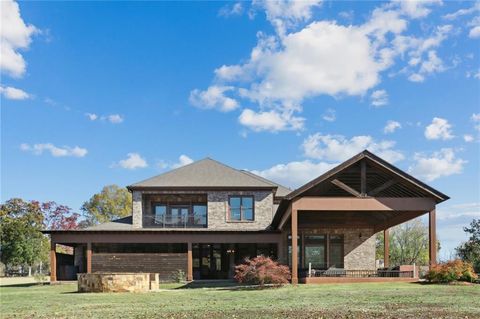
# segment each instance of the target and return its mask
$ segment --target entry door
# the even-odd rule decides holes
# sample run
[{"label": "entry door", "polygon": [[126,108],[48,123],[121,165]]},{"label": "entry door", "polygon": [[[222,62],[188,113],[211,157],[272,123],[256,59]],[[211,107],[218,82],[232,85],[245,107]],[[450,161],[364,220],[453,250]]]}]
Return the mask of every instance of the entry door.
[{"label": "entry door", "polygon": [[186,222],[188,215],[189,207],[187,206],[172,206],[170,209],[170,214],[171,214],[170,218],[170,222],[172,226],[180,227],[184,227],[186,226]]}]

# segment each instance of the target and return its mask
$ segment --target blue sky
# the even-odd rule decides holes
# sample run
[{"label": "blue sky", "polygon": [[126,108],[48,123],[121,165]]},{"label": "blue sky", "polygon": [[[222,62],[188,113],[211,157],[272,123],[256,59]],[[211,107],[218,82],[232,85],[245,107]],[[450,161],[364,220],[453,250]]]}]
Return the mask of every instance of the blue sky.
[{"label": "blue sky", "polygon": [[290,187],[296,187],[366,148],[449,195],[452,199],[438,207],[438,229],[442,247],[442,258],[448,258],[457,244],[465,238],[461,228],[480,215],[480,4],[472,1],[338,2],[167,2],[132,3],[128,2],[20,2],[2,1],[1,122],[1,201],[13,197],[56,201],[78,210],[83,202],[105,185],[114,183],[124,186],[189,162],[209,156],[237,168],[248,169]]}]

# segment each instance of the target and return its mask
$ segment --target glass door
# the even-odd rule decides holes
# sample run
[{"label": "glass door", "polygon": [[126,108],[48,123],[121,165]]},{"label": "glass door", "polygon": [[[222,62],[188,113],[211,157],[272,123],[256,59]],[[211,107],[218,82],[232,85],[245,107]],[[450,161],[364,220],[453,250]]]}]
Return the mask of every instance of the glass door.
[{"label": "glass door", "polygon": [[171,227],[185,227],[186,225],[189,208],[188,206],[171,206],[170,211],[170,221]]}]

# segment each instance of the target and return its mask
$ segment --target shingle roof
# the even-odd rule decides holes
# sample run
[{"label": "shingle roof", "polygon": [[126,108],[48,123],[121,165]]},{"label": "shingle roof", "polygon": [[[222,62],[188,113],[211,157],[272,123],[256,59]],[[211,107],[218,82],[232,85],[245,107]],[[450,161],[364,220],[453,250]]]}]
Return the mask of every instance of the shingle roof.
[{"label": "shingle roof", "polygon": [[99,230],[97,231],[106,230],[131,230],[132,228],[132,216],[128,216],[126,217],[125,217],[100,224],[87,227],[82,230]]},{"label": "shingle roof", "polygon": [[219,162],[209,158],[204,159],[148,179],[128,186],[129,189],[139,188],[160,187],[209,187],[230,188],[234,187],[261,188],[277,188],[278,196],[283,196],[290,192],[287,188],[249,172],[235,169]]}]

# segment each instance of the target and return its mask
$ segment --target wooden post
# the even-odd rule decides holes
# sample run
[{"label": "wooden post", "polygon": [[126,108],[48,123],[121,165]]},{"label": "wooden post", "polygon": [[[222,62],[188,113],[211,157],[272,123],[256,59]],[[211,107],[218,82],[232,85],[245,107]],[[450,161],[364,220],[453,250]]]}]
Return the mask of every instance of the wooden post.
[{"label": "wooden post", "polygon": [[361,190],[360,192],[363,197],[367,196],[366,181],[366,161],[365,159],[361,161]]},{"label": "wooden post", "polygon": [[90,242],[88,242],[87,245],[86,258],[87,256],[87,268],[86,266],[87,273],[91,273],[92,271],[92,243]]},{"label": "wooden post", "polygon": [[389,230],[388,228],[384,230],[384,267],[387,268],[389,267]]},{"label": "wooden post", "polygon": [[50,258],[50,281],[53,282],[57,281],[56,270],[56,243],[51,239]]},{"label": "wooden post", "polygon": [[192,247],[192,243],[190,242],[188,242],[187,255],[187,281],[192,281],[193,279],[193,260]]},{"label": "wooden post", "polygon": [[292,207],[291,222],[291,238],[292,244],[291,242],[292,252],[291,260],[292,262],[292,274],[291,283],[294,284],[298,284],[298,229],[298,211]]},{"label": "wooden post", "polygon": [[436,228],[436,213],[435,209],[434,209],[429,212],[429,262],[430,268],[436,265],[437,261],[437,249]]}]

